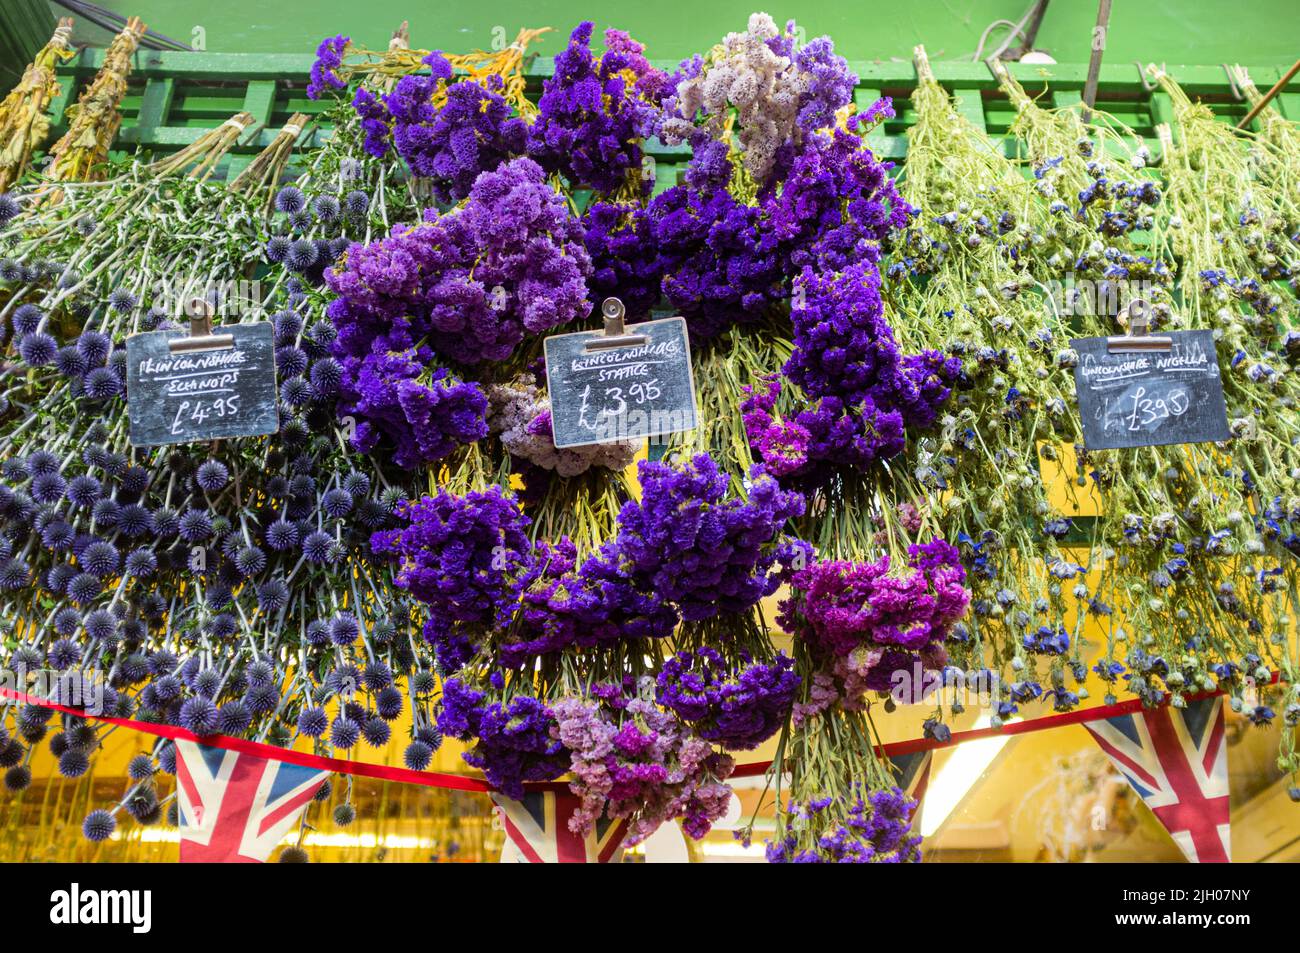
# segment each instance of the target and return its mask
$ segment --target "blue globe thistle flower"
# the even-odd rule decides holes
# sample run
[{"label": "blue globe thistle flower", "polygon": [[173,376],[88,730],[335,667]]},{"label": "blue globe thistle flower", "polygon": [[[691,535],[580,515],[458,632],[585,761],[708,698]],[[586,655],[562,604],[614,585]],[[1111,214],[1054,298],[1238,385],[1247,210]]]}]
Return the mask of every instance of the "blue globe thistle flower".
[{"label": "blue globe thistle flower", "polygon": [[283,380],[281,387],[281,398],[288,407],[301,407],[311,402],[315,396],[314,392],[310,384],[300,376],[293,376]]},{"label": "blue globe thistle flower", "polygon": [[401,691],[396,687],[391,685],[380,690],[377,695],[375,701],[376,710],[380,717],[387,721],[392,721],[399,717],[404,707],[404,698]]},{"label": "blue globe thistle flower", "polygon": [[36,305],[28,303],[21,305],[15,309],[10,319],[15,334],[21,336],[33,333],[37,331],[45,317],[44,312]]},{"label": "blue globe thistle flower", "polygon": [[427,745],[435,751],[441,747],[443,739],[443,735],[436,725],[431,723],[419,727],[415,729],[414,734],[415,739]]},{"label": "blue globe thistle flower", "polygon": [[7,791],[16,793],[27,789],[30,785],[32,778],[30,769],[25,765],[16,765],[8,768],[4,776],[4,785]]},{"label": "blue globe thistle flower", "polygon": [[148,656],[147,663],[150,673],[156,676],[172,674],[177,670],[179,661],[176,654],[166,649],[159,649]]},{"label": "blue globe thistle flower", "polygon": [[71,344],[59,348],[55,355],[54,364],[58,372],[65,377],[78,378],[85,374],[88,369],[88,364],[83,356]]},{"label": "blue globe thistle flower", "polygon": [[78,605],[87,605],[94,601],[102,593],[102,583],[98,577],[88,572],[80,572],[70,580],[67,587],[67,595],[72,602]]},{"label": "blue globe thistle flower", "polygon": [[120,487],[123,492],[130,494],[140,494],[147,488],[150,476],[149,471],[141,465],[124,466],[118,474]]},{"label": "blue globe thistle flower", "polygon": [[236,569],[242,577],[247,578],[257,575],[265,569],[267,562],[267,557],[261,549],[255,546],[244,546],[237,554],[234,561]]},{"label": "blue globe thistle flower", "polygon": [[105,641],[113,637],[117,629],[117,621],[110,611],[102,609],[98,609],[87,613],[81,622],[86,632],[88,638],[92,641]]},{"label": "blue globe thistle flower", "polygon": [[79,561],[84,571],[102,579],[116,574],[120,565],[120,556],[116,547],[111,543],[105,540],[99,540],[89,545],[82,551]]},{"label": "blue globe thistle flower", "polygon": [[94,331],[85,331],[78,337],[76,345],[78,350],[91,366],[97,366],[105,363],[112,349],[111,339],[105,333]]},{"label": "blue globe thistle flower", "polygon": [[218,727],[218,713],[217,706],[208,698],[201,696],[186,698],[181,707],[178,719],[181,726],[199,736],[209,735],[215,733]]},{"label": "blue globe thistle flower", "polygon": [[87,373],[83,381],[86,397],[95,400],[110,400],[123,392],[123,385],[117,374],[111,369],[107,367],[100,367],[91,370]]},{"label": "blue globe thistle flower", "polygon": [[145,578],[153,575],[157,568],[157,558],[151,550],[141,548],[132,551],[127,555],[124,566],[125,575],[134,578]]},{"label": "blue globe thistle flower", "polygon": [[410,770],[421,771],[426,770],[432,760],[433,750],[430,746],[423,742],[415,740],[408,744],[403,754],[404,763]]},{"label": "blue globe thistle flower", "polygon": [[107,810],[97,809],[89,813],[85,819],[82,826],[83,835],[92,842],[101,842],[108,839],[116,828],[115,818]]},{"label": "blue globe thistle flower", "polygon": [[7,193],[0,195],[0,225],[6,225],[21,212],[21,206],[17,198]]},{"label": "blue globe thistle flower", "polygon": [[292,243],[286,256],[286,266],[296,271],[305,271],[317,262],[319,252],[315,243],[306,239],[299,239]]},{"label": "blue globe thistle flower", "polygon": [[116,525],[121,508],[120,504],[113,499],[105,498],[98,501],[92,508],[92,520],[101,527],[112,527]]},{"label": "blue globe thistle flower", "polygon": [[354,823],[356,816],[356,811],[353,805],[349,803],[344,803],[337,806],[333,813],[334,822],[341,827],[346,827]]},{"label": "blue globe thistle flower", "polygon": [[309,534],[303,542],[303,556],[311,563],[321,564],[330,560],[332,552],[333,537],[323,531],[317,530]]},{"label": "blue globe thistle flower", "polygon": [[108,295],[108,306],[113,310],[121,314],[127,314],[134,310],[138,303],[137,297],[125,288],[114,288]]},{"label": "blue globe thistle flower", "polygon": [[317,217],[323,222],[331,222],[338,218],[341,206],[339,200],[331,195],[321,195],[316,197],[311,205]]},{"label": "blue globe thistle flower", "polygon": [[[76,609],[69,606],[65,606],[56,612],[52,624],[54,629],[60,636],[72,636],[82,624],[81,614]],[[111,615],[109,624],[112,625]]]},{"label": "blue globe thistle flower", "polygon": [[55,520],[44,527],[41,531],[42,546],[55,552],[65,551],[71,546],[75,536],[75,531],[70,524],[62,520]]},{"label": "blue globe thistle flower", "polygon": [[324,708],[318,707],[304,708],[299,715],[297,722],[297,727],[300,733],[308,737],[317,738],[321,737],[329,726],[329,720]]},{"label": "blue globe thistle flower", "polygon": [[295,311],[286,309],[278,312],[272,316],[272,321],[275,343],[279,345],[292,344],[302,332],[304,325],[302,317]]},{"label": "blue globe thistle flower", "polygon": [[360,635],[360,625],[355,616],[350,613],[342,612],[334,616],[329,622],[329,633],[331,641],[338,645],[343,646],[352,644]]},{"label": "blue globe thistle flower", "polygon": [[413,694],[417,696],[425,696],[430,694],[436,689],[436,677],[431,671],[421,670],[412,674],[410,681],[410,687]]},{"label": "blue globe thistle flower", "polygon": [[304,211],[289,216],[289,228],[296,232],[304,232],[311,228],[312,222],[311,212]]},{"label": "blue globe thistle flower", "polygon": [[333,488],[324,494],[321,501],[322,508],[329,517],[339,519],[347,515],[354,508],[354,499],[352,495],[340,488]]},{"label": "blue globe thistle flower", "polygon": [[164,540],[175,536],[179,533],[180,525],[180,517],[175,511],[165,508],[154,510],[151,516],[151,529],[153,534],[160,539]]},{"label": "blue globe thistle flower", "polygon": [[44,366],[52,362],[58,349],[57,343],[53,337],[42,332],[34,332],[21,337],[18,346],[19,355],[25,363],[33,367]]},{"label": "blue globe thistle flower", "polygon": [[342,749],[350,749],[355,746],[360,736],[361,730],[357,722],[341,715],[336,717],[331,727],[330,739],[333,746]]},{"label": "blue globe thistle flower", "polygon": [[321,620],[313,620],[306,628],[304,635],[306,643],[314,647],[319,647],[329,643],[329,631],[327,623]]},{"label": "blue globe thistle flower", "polygon": [[256,587],[256,596],[259,609],[268,615],[278,613],[286,607],[290,599],[290,592],[288,587],[282,580],[276,579],[267,582]]},{"label": "blue globe thistle flower", "polygon": [[145,781],[154,776],[156,768],[151,756],[146,754],[137,754],[128,762],[127,771],[128,776],[132,781],[139,782]]},{"label": "blue globe thistle flower", "polygon": [[265,248],[266,259],[270,262],[276,264],[282,264],[287,258],[292,241],[288,236],[276,235],[268,239]]},{"label": "blue globe thistle flower", "polygon": [[302,191],[293,185],[283,187],[276,195],[273,203],[277,211],[288,215],[297,214],[305,209],[307,202],[306,198]]},{"label": "blue globe thistle flower", "polygon": [[64,671],[76,664],[81,660],[83,654],[80,646],[69,638],[62,638],[54,642],[51,646],[47,656],[50,664],[56,671]]},{"label": "blue globe thistle flower", "polygon": [[362,675],[362,682],[369,691],[378,691],[393,684],[393,677],[390,668],[384,662],[376,661],[366,665]]},{"label": "blue globe thistle flower", "polygon": [[192,687],[196,694],[211,698],[215,697],[222,684],[222,676],[217,670],[210,668],[205,668],[195,674]]},{"label": "blue globe thistle flower", "polygon": [[243,699],[244,702],[254,714],[265,714],[275,711],[280,701],[280,695],[278,687],[273,684],[266,684],[250,688],[246,693]]},{"label": "blue globe thistle flower", "polygon": [[60,459],[49,451],[38,450],[31,453],[26,460],[26,470],[32,477],[56,473],[60,470]]},{"label": "blue globe thistle flower", "polygon": [[30,488],[31,496],[36,502],[44,504],[56,503],[64,497],[67,487],[67,482],[57,473],[43,473],[33,478]]},{"label": "blue globe thistle flower", "polygon": [[90,761],[86,752],[78,747],[70,747],[58,757],[58,771],[64,778],[77,778],[86,774],[90,767]]},{"label": "blue globe thistle flower", "polygon": [[377,715],[372,715],[365,720],[362,727],[362,735],[364,739],[371,747],[380,748],[386,745],[391,735],[391,728],[383,718]]},{"label": "blue globe thistle flower", "polygon": [[167,675],[156,679],[152,684],[157,700],[161,703],[168,704],[180,698],[182,691],[181,681],[175,675]]},{"label": "blue globe thistle flower", "polygon": [[318,361],[312,366],[310,375],[313,388],[321,397],[328,397],[336,394],[342,381],[342,369],[338,362],[331,358],[325,358]]},{"label": "blue globe thistle flower", "polygon": [[293,548],[299,542],[299,534],[297,528],[287,520],[278,519],[267,528],[265,537],[267,545],[275,551],[282,551]]},{"label": "blue globe thistle flower", "polygon": [[275,676],[275,668],[265,660],[258,659],[250,663],[246,668],[244,674],[244,682],[247,687],[252,688],[270,684]]},{"label": "blue globe thistle flower", "polygon": [[195,480],[198,486],[204,491],[210,493],[216,492],[223,488],[229,481],[230,477],[229,469],[222,463],[216,460],[208,460],[199,466],[195,475]]},{"label": "blue globe thistle flower", "polygon": [[359,218],[365,216],[369,210],[370,204],[370,197],[362,190],[352,190],[344,197],[343,207],[347,215],[352,218]]},{"label": "blue globe thistle flower", "polygon": [[252,721],[253,716],[248,706],[239,700],[232,700],[221,706],[218,711],[218,731],[223,734],[230,735],[239,735],[246,731]]},{"label": "blue globe thistle flower", "polygon": [[206,510],[194,509],[189,509],[182,514],[179,521],[178,530],[180,538],[187,542],[193,543],[205,541],[210,538],[213,532],[213,523],[210,515]]},{"label": "blue globe thistle flower", "polygon": [[151,515],[147,509],[139,504],[128,504],[120,510],[117,523],[117,530],[120,534],[129,538],[137,538],[148,533],[152,523]]},{"label": "blue globe thistle flower", "polygon": [[283,380],[299,377],[307,371],[308,365],[308,355],[297,346],[287,345],[276,349],[276,364]]},{"label": "blue globe thistle flower", "polygon": [[102,485],[99,480],[89,474],[83,474],[75,477],[68,482],[66,494],[68,500],[74,507],[85,508],[90,507],[100,499],[103,491]]},{"label": "blue globe thistle flower", "polygon": [[177,753],[174,744],[167,742],[158,750],[158,761],[160,770],[168,774],[175,774]]}]

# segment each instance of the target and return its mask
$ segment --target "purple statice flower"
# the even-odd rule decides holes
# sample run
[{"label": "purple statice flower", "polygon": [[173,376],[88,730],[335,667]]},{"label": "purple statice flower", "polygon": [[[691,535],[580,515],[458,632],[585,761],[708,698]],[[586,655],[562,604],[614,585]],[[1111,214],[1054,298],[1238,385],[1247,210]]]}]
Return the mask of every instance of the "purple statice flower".
[{"label": "purple statice flower", "polygon": [[876,403],[887,403],[900,386],[900,356],[892,328],[884,316],[879,273],[871,263],[863,261],[840,273],[818,274],[806,267],[796,288],[795,304],[791,312],[793,351],[783,370],[785,377],[800,387],[809,398],[838,397],[853,405],[869,399]]},{"label": "purple statice flower", "polygon": [[384,102],[365,87],[358,87],[353,100],[353,106],[360,120],[360,125],[364,135],[363,147],[365,151],[376,158],[383,159],[387,154],[391,145],[393,118]]},{"label": "purple statice flower", "polygon": [[593,23],[584,21],[573,32],[567,47],[555,57],[553,75],[544,81],[537,117],[529,133],[528,153],[548,171],[561,173],[574,187],[587,187],[607,196],[630,187],[635,195],[647,194],[653,181],[642,173],[641,139],[650,133],[655,115],[655,106],[638,96],[638,78],[631,67],[648,65],[638,50],[633,54],[622,41],[597,60],[590,48]]},{"label": "purple statice flower", "polygon": [[776,563],[793,552],[781,546],[784,523],[804,512],[803,495],[780,489],[776,480],[759,469],[752,474],[747,499],[727,496],[729,478],[707,454],[699,454],[682,467],[644,460],[639,467],[642,499],[625,503],[618,516],[618,533],[611,544],[636,585],[678,606],[684,620],[708,619],[720,612],[743,612],[777,589],[782,577]]},{"label": "purple statice flower", "polygon": [[875,562],[821,561],[792,574],[792,596],[781,603],[779,620],[786,630],[806,642],[814,655],[842,681],[845,707],[858,706],[863,692],[891,689],[895,671],[909,671],[919,662],[923,670],[937,670],[947,663],[942,644],[966,610],[970,600],[958,550],[941,539],[910,546],[906,566],[895,567],[888,555]]},{"label": "purple statice flower", "polygon": [[431,68],[431,76],[404,76],[384,99],[392,121],[392,138],[396,150],[414,174],[428,179],[438,200],[449,204],[466,198],[480,173],[493,171],[509,160],[524,153],[528,131],[525,122],[514,114],[501,93],[502,81],[499,76],[489,77],[485,85],[470,78],[451,83],[453,72],[450,63],[437,51],[424,60]]},{"label": "purple statice flower", "polygon": [[513,601],[502,608],[497,627],[502,634],[496,647],[503,666],[516,667],[530,663],[535,657],[575,646],[581,648],[609,646],[633,640],[666,638],[672,634],[679,620],[676,610],[655,592],[647,590],[632,579],[613,539],[579,564],[574,545],[565,538],[555,545],[540,543],[535,546],[527,569],[516,580]]},{"label": "purple statice flower", "polygon": [[580,808],[570,820],[570,829],[578,833],[591,831],[600,817],[630,820],[626,844],[638,844],[667,821],[680,818],[685,833],[700,839],[725,812],[731,792],[724,782],[734,768],[733,760],[691,732],[670,713],[635,694],[637,686],[628,678],[623,685],[594,686],[590,698],[566,698],[555,704],[555,737],[571,752],[572,792],[582,800]]},{"label": "purple statice flower", "polygon": [[371,551],[393,557],[399,564],[395,584],[426,604],[429,619],[424,634],[435,644],[459,636],[480,641],[496,617],[499,606],[510,600],[514,576],[522,567],[532,547],[525,531],[529,521],[515,499],[495,485],[484,491],[474,491],[460,497],[441,489],[438,494],[402,504],[396,513],[402,524],[397,528],[372,534]]},{"label": "purple statice flower", "polygon": [[363,357],[373,351],[403,351],[423,342],[445,358],[464,364],[506,360],[528,333],[540,333],[585,315],[590,310],[585,280],[591,263],[582,245],[582,226],[533,161],[523,157],[479,176],[465,205],[441,216],[428,212],[428,223],[364,246],[352,245],[342,266],[326,272],[326,280],[337,296],[327,311],[339,333],[331,346],[336,356]]},{"label": "purple statice flower", "polygon": [[693,340],[708,340],[732,325],[759,319],[776,303],[789,298],[785,263],[778,249],[765,242],[761,209],[741,202],[724,189],[701,190],[682,184],[658,194],[649,204],[646,215],[650,228],[650,244],[657,252],[664,296],[687,320]]},{"label": "purple statice flower", "polygon": [[496,701],[486,705],[478,715],[473,745],[461,755],[467,763],[482,770],[491,785],[516,801],[524,796],[524,782],[554,781],[568,771],[570,766],[570,752],[558,738],[556,714],[537,698],[519,695],[506,702]]},{"label": "purple statice flower", "polygon": [[766,855],[769,863],[886,863],[919,862],[921,837],[911,833],[911,822],[916,804],[901,788],[893,787],[868,792],[863,786],[855,784],[846,793],[811,798],[802,802],[789,804],[778,814],[781,836],[767,844]]},{"label": "purple statice flower", "polygon": [[[793,58],[796,69],[802,74],[803,86],[800,93],[796,123],[798,128],[806,132],[825,129],[834,125],[836,112],[852,101],[858,77],[849,70],[847,60],[834,53],[834,43],[828,36],[821,36],[810,41],[794,53]],[[786,36],[795,35],[795,22],[791,20],[786,29]]]},{"label": "purple statice flower", "polygon": [[645,210],[635,203],[597,202],[591,204],[583,214],[584,244],[593,265],[588,284],[592,299],[599,300],[609,296],[618,296],[625,306],[627,321],[634,321],[647,317],[662,295],[662,272],[659,257],[653,245],[654,230]]},{"label": "purple statice flower", "polygon": [[657,103],[667,81],[667,75],[653,66],[644,55],[644,45],[633,39],[627,32],[611,28],[604,32],[606,57],[616,56],[620,58],[620,68],[634,77],[634,84],[637,95],[648,102]]},{"label": "purple statice flower", "polygon": [[308,99],[318,99],[328,88],[341,89],[346,88],[346,83],[338,74],[351,38],[340,35],[324,39],[318,47],[315,60],[310,71],[310,80],[307,90]]},{"label": "purple statice flower", "polygon": [[762,389],[746,388],[747,397],[741,404],[747,436],[751,446],[763,460],[763,466],[786,485],[807,489],[820,487],[841,468],[850,467],[865,472],[879,461],[888,459],[902,451],[905,445],[903,418],[899,411],[878,405],[870,398],[865,398],[857,405],[851,405],[839,397],[828,396],[790,416],[782,416],[775,408],[783,390],[780,378],[768,381]]},{"label": "purple statice flower", "polygon": [[428,348],[414,348],[399,352],[370,353],[363,358],[343,357],[338,415],[353,415],[357,423],[351,442],[354,449],[369,454],[382,440],[393,447],[392,460],[405,469],[415,469],[443,458],[457,448],[487,437],[487,397],[477,383],[459,381],[444,368],[430,368],[433,358]]},{"label": "purple statice flower", "polygon": [[705,646],[693,652],[683,651],[665,661],[656,681],[656,699],[660,705],[672,711],[682,720],[690,724],[700,737],[731,750],[751,750],[776,733],[790,716],[801,680],[793,670],[793,660],[781,652],[769,663],[754,661],[747,655],[730,664],[715,649]]}]

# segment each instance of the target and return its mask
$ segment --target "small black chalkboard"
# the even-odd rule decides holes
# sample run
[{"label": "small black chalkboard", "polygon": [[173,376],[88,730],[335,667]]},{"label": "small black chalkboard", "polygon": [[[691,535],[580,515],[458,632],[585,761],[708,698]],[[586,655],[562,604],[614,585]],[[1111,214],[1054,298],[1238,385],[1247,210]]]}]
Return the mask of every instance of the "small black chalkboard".
[{"label": "small black chalkboard", "polygon": [[560,448],[638,439],[693,429],[697,424],[697,407],[685,319],[676,317],[626,326],[625,335],[643,337],[645,341],[606,348],[589,347],[592,342],[601,342],[603,331],[580,332],[549,337],[544,343],[554,442]]},{"label": "small black chalkboard", "polygon": [[1070,342],[1079,356],[1075,374],[1085,446],[1090,450],[1222,441],[1231,438],[1212,330],[1195,330],[1164,333],[1173,344],[1168,350],[1134,351],[1111,350],[1105,337],[1077,339]]},{"label": "small black chalkboard", "polygon": [[131,445],[151,446],[270,434],[278,429],[277,389],[272,325],[266,322],[234,325],[213,329],[212,335],[231,335],[232,346],[205,350],[173,351],[168,342],[185,340],[184,331],[161,331],[136,334],[127,339],[127,396]]}]

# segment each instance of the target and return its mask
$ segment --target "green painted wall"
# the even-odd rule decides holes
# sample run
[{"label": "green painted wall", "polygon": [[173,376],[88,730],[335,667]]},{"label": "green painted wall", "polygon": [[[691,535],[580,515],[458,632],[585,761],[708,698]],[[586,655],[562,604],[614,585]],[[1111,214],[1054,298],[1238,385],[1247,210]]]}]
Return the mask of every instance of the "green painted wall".
[{"label": "green painted wall", "polygon": [[[412,0],[99,0],[100,4],[123,14],[139,14],[152,28],[188,42],[197,26],[203,29],[209,52],[300,52],[312,49],[323,36],[342,32],[374,48],[383,48],[391,31],[404,19],[410,20],[413,45],[457,51],[491,47],[494,27],[502,28],[512,37],[519,26],[552,26],[557,30],[534,49],[544,54],[556,53],[573,24],[586,17],[596,21],[598,29],[616,25],[648,44],[650,56],[676,60],[708,47],[728,31],[742,28],[750,11],[765,8],[779,20],[795,17],[811,36],[830,33],[841,53],[851,59],[907,58],[914,43],[923,42],[935,60],[972,58],[984,29],[996,19],[1020,20],[1030,0],[802,0],[778,6],[749,2],[664,0],[654,3],[613,3],[603,0],[490,0],[439,2]],[[1165,61],[1171,64],[1233,62],[1288,65],[1300,56],[1300,8],[1295,0],[1116,0],[1105,55],[1106,62]],[[1037,42],[1060,62],[1086,62],[1096,7],[1094,0],[1052,0]]]}]

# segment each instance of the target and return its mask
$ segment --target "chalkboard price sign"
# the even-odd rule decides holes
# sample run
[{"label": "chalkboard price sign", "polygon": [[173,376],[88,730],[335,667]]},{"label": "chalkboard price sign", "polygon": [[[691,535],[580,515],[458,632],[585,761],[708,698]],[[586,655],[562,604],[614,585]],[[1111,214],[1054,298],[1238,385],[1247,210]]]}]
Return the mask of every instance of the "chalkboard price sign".
[{"label": "chalkboard price sign", "polygon": [[1211,330],[1169,332],[1171,346],[1166,350],[1125,351],[1108,347],[1108,337],[1076,339],[1071,342],[1080,359],[1074,370],[1086,448],[1094,450],[1219,441],[1230,439],[1219,367]]},{"label": "chalkboard price sign", "polygon": [[277,393],[272,326],[268,322],[216,328],[212,340],[222,339],[224,346],[184,350],[175,346],[187,338],[182,331],[162,331],[137,334],[127,339],[127,397],[131,445],[151,446],[270,434],[278,429]]},{"label": "chalkboard price sign", "polygon": [[697,407],[685,319],[676,317],[627,326],[615,345],[607,346],[609,339],[601,330],[551,336],[544,341],[548,387],[552,408],[552,425],[555,445],[560,448],[639,439],[690,430],[697,426]]}]

